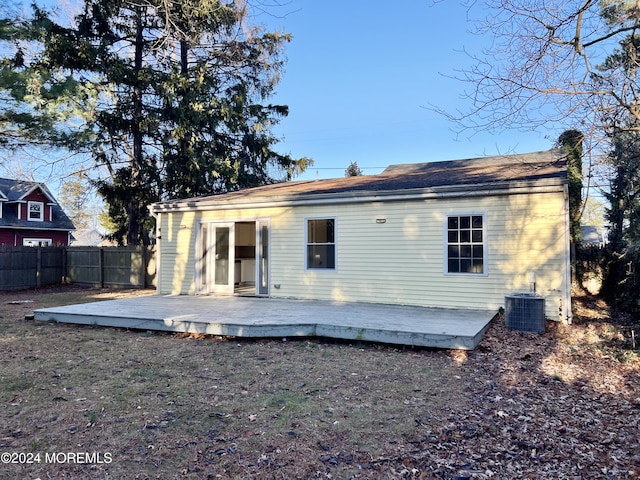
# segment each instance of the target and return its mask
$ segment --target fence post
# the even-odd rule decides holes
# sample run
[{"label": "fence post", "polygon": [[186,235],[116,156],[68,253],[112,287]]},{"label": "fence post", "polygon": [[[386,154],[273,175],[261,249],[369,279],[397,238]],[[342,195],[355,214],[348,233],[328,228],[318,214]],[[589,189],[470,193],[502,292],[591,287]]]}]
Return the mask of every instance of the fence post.
[{"label": "fence post", "polygon": [[99,270],[100,284],[100,288],[104,288],[104,251],[103,247],[99,247]]},{"label": "fence post", "polygon": [[68,247],[62,247],[61,250],[62,262],[61,260],[62,268],[62,275],[61,282],[63,285],[67,283],[68,283],[67,266]]},{"label": "fence post", "polygon": [[37,249],[36,254],[36,288],[40,288],[42,283],[42,247],[38,245],[36,248]]},{"label": "fence post", "polygon": [[142,288],[145,289],[147,288],[147,247],[144,245],[141,246],[142,251],[141,256],[141,264],[142,284]]}]

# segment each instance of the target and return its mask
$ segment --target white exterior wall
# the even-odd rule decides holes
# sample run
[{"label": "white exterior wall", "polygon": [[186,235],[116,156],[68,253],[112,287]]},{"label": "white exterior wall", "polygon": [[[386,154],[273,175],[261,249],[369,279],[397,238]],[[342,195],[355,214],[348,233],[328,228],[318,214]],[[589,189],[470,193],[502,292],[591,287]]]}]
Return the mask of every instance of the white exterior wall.
[{"label": "white exterior wall", "polygon": [[[504,305],[504,296],[510,293],[529,290],[529,272],[536,273],[536,291],[546,298],[546,314],[552,321],[567,318],[566,301],[569,297],[567,215],[564,191],[528,194],[352,204],[162,214],[161,264],[158,285],[160,293],[195,294],[195,234],[199,220],[224,220],[235,221],[269,218],[271,223],[270,256],[270,296],[330,300],[419,305],[448,308],[497,309]],[[484,215],[485,222],[487,257],[486,275],[452,275],[446,273],[446,215]],[[305,231],[307,218],[336,218],[336,270],[305,270]],[[385,219],[385,223],[377,223],[375,219]]]}]

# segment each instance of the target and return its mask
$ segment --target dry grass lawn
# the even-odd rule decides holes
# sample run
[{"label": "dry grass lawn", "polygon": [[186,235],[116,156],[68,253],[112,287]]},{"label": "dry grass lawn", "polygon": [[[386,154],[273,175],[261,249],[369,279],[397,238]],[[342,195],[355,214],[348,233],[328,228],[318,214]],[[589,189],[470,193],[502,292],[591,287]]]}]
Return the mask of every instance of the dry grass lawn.
[{"label": "dry grass lawn", "polygon": [[640,326],[635,319],[611,314],[605,305],[583,298],[576,299],[576,324],[569,326],[550,324],[545,335],[523,334],[508,330],[496,319],[478,349],[471,352],[434,350],[328,340],[226,339],[42,323],[24,318],[36,308],[150,293],[66,287],[0,294],[0,478],[83,479],[347,478],[508,479],[640,479]]}]

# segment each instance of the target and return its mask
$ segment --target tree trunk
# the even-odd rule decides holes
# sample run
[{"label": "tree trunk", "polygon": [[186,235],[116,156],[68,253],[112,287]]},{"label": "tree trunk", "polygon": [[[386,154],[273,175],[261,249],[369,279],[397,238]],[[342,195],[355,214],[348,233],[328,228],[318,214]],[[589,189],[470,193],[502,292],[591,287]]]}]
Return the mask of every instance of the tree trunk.
[{"label": "tree trunk", "polygon": [[140,192],[143,160],[143,136],[141,126],[143,119],[143,98],[140,74],[142,70],[144,41],[143,34],[143,11],[141,7],[136,7],[136,27],[134,69],[133,104],[132,134],[133,150],[133,156],[131,163],[131,188],[134,193],[130,198],[128,205],[129,226],[127,236],[128,245],[146,244],[145,240],[141,234],[141,223],[142,215],[139,195],[136,193]]}]

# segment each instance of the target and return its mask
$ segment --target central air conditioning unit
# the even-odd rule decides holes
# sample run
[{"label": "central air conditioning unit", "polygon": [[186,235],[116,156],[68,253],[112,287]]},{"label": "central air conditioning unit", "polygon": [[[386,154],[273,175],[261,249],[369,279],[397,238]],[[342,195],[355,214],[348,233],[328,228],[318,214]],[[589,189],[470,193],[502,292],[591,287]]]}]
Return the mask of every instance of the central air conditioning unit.
[{"label": "central air conditioning unit", "polygon": [[545,333],[545,303],[544,298],[534,293],[523,292],[525,293],[515,293],[505,296],[505,323],[508,328],[524,332],[541,333]]}]

